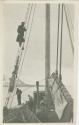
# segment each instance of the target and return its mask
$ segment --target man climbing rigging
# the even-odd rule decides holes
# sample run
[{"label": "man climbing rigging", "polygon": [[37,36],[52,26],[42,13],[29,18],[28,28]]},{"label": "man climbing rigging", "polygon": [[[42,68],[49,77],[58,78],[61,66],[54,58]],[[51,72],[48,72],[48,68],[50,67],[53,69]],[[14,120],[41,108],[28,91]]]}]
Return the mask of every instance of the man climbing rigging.
[{"label": "man climbing rigging", "polygon": [[18,87],[16,93],[17,97],[18,105],[21,105],[21,96],[22,92]]},{"label": "man climbing rigging", "polygon": [[18,34],[16,41],[19,42],[19,47],[21,47],[22,43],[25,42],[24,35],[25,30],[26,32],[25,23],[26,22],[21,22],[21,25],[19,25],[17,30]]}]

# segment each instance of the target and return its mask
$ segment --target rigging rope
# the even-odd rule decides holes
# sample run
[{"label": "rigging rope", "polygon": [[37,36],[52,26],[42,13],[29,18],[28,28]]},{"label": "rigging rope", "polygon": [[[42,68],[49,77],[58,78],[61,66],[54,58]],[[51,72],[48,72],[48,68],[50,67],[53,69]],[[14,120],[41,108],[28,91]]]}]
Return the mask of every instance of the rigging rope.
[{"label": "rigging rope", "polygon": [[[25,18],[25,21],[27,29],[28,29],[30,18],[33,6],[33,5],[32,3],[31,8],[30,8],[30,4],[29,4],[27,9],[27,13],[25,14],[27,14]],[[24,42],[21,48],[21,52],[20,56],[19,65],[20,66],[22,56],[23,52],[22,47],[23,49],[25,44]],[[25,35],[25,39],[27,34],[27,32]],[[29,13],[29,8],[30,10],[30,11]],[[29,17],[28,18],[28,16],[29,16]],[[26,19],[26,17],[27,17],[27,18]],[[19,70],[18,71],[19,73]]]},{"label": "rigging rope", "polygon": [[[30,8],[30,4],[28,4],[27,10],[25,16],[26,14],[25,18],[25,22],[27,25],[29,13]],[[19,55],[19,64],[17,65],[20,65],[22,54],[22,50],[23,52],[22,48],[24,45],[24,43],[20,50],[18,48],[18,54],[17,58]]]},{"label": "rigging rope", "polygon": [[23,59],[22,63],[20,68],[18,77],[19,77],[21,72],[24,61],[26,54],[26,53],[28,49],[28,45],[30,37],[30,35],[32,27],[33,19],[35,11],[35,6],[33,12],[32,20],[30,28],[29,35],[27,41],[26,48]]},{"label": "rigging rope", "polygon": [[[27,13],[26,13],[25,22],[27,26],[29,25],[29,20],[30,20],[31,13],[33,5],[31,5],[31,8],[30,8],[30,4],[28,5],[28,8],[27,8]],[[20,63],[21,63],[21,58],[22,58],[23,51],[21,47],[21,51],[19,56],[20,59],[19,60],[19,64],[18,64],[20,66]],[[25,42],[22,47],[25,45]],[[30,12],[29,12],[29,9],[30,9]],[[18,71],[19,72],[19,70]],[[28,16],[29,16],[29,17]],[[26,18],[27,17],[27,18]],[[17,74],[18,74],[18,73]]]},{"label": "rigging rope", "polygon": [[[27,12],[26,12],[25,22],[29,22],[30,19],[30,16],[28,17],[28,14],[29,14],[30,4],[28,5]],[[19,70],[19,65],[20,65],[21,59],[22,58],[22,47],[20,51],[20,53],[18,49],[18,55],[17,58],[19,57],[19,62],[18,62],[18,70]],[[5,104],[7,106],[8,103],[11,96],[11,95],[9,96],[8,102],[6,103],[6,101],[5,101]],[[31,14],[32,6],[31,6],[30,14]],[[18,71],[17,71],[17,74],[18,74]],[[15,80],[15,83],[16,83],[16,80]],[[6,99],[7,100],[8,97]],[[24,46],[24,43],[23,46]],[[17,64],[17,61],[16,61]],[[27,17],[27,18],[26,18]],[[17,78],[16,78],[17,79]]]},{"label": "rigging rope", "polygon": [[[26,27],[28,28],[25,29],[28,29],[30,18],[33,6],[34,5],[31,5],[31,9],[29,4],[27,10],[27,11],[26,15],[27,13],[26,17],[27,15],[27,18],[25,18]],[[19,64],[20,66],[22,55],[23,54],[22,51],[23,51],[22,48],[24,48],[25,42],[24,42],[21,49],[20,59]],[[25,39],[27,34],[27,32],[25,35]],[[30,10],[30,11],[29,13],[29,8]],[[29,16],[29,17],[28,18],[28,16]],[[18,72],[19,72],[19,71],[18,70]]]},{"label": "rigging rope", "polygon": [[[29,10],[31,12],[30,8],[30,4],[28,4],[27,10],[25,16],[26,14],[25,19],[25,23],[26,25],[28,21],[29,23],[28,15],[29,17]],[[18,53],[20,54],[18,54],[20,58],[19,61],[19,66],[20,64],[21,59],[22,55],[22,50],[23,52],[22,48],[24,45],[24,43],[19,51],[18,49]],[[31,7],[32,9],[32,6]]]},{"label": "rigging rope", "polygon": [[[32,3],[30,10],[31,11],[27,13],[29,13],[29,15],[26,25],[27,29],[28,29],[30,18],[33,6],[33,5]],[[26,18],[25,21],[26,23]]]},{"label": "rigging rope", "polygon": [[69,31],[69,35],[71,43],[72,51],[74,55],[74,48],[72,39],[71,34],[70,28],[68,20],[68,18],[65,5],[63,5],[64,10],[66,19],[68,30]]},{"label": "rigging rope", "polygon": [[[26,48],[23,59],[21,67],[18,74],[18,78],[17,79],[19,78],[23,64],[27,50],[28,45],[30,36],[32,26],[33,20],[35,10],[35,6],[34,9],[32,19],[30,30],[29,35],[26,46]],[[13,100],[16,90],[16,88],[15,88],[12,100],[10,106],[11,106]]]},{"label": "rigging rope", "polygon": [[[67,18],[69,23],[70,31],[71,31],[72,40],[73,40],[73,34],[74,34],[74,24],[73,24],[74,22],[71,21],[74,21],[70,11],[71,12],[69,7],[65,5],[65,8],[66,8]],[[73,46],[74,46],[74,43],[73,43]],[[75,42],[73,41],[73,42]]]},{"label": "rigging rope", "polygon": [[[25,59],[25,56],[28,48],[28,43],[29,43],[30,33],[31,32],[32,23],[33,23],[33,17],[34,17],[35,7],[34,10],[33,10],[34,12],[33,12],[33,17],[32,17],[31,27],[30,28],[29,36],[27,41],[27,44],[26,44],[26,49],[24,54],[24,56],[22,61],[22,63],[19,71],[18,71],[18,78],[19,78],[22,69],[22,66],[23,66],[24,60]],[[63,5],[62,5],[62,17],[61,17],[61,44],[60,44],[60,75],[61,75],[61,65],[62,65],[62,30],[63,30]],[[59,19],[60,19],[60,4],[58,9],[58,36],[57,36],[57,60],[56,60],[56,71],[58,71],[58,46],[59,46]],[[29,20],[30,20],[31,12],[30,11],[29,18],[27,22],[27,28],[29,24]],[[68,20],[66,19],[67,22],[68,28],[69,29],[69,35],[71,35],[71,33],[70,33],[70,28],[69,28]],[[32,6],[31,6],[31,11],[32,11]],[[67,19],[67,14],[65,14]],[[49,78],[43,79],[45,80]],[[72,40],[70,36],[70,39]],[[22,53],[21,53],[21,56],[22,56]],[[20,61],[21,61],[21,58],[20,58]],[[65,10],[65,11],[67,11]],[[26,37],[26,35],[25,36]],[[23,45],[24,46],[24,44]],[[30,5],[29,5],[30,6]],[[28,7],[29,8],[29,7]],[[29,12],[29,11],[28,11]],[[65,12],[66,13],[66,12]],[[74,48],[73,48],[74,49]],[[20,64],[19,64],[20,65]]]},{"label": "rigging rope", "polygon": [[59,29],[60,17],[60,3],[58,6],[58,24],[57,37],[57,52],[56,65],[56,71],[58,74],[58,54],[59,42]]},{"label": "rigging rope", "polygon": [[[30,13],[29,10],[26,12],[28,12],[27,15],[28,18],[24,18],[26,19],[28,19],[24,21],[28,23],[26,23],[27,30],[28,28],[30,19],[33,6],[33,5],[32,3],[31,8],[30,8],[30,4],[28,8],[29,9],[30,9]],[[24,48],[25,42],[24,42],[21,49],[20,61],[19,64],[20,66],[22,55],[23,54],[22,51],[23,51],[22,48]],[[25,39],[27,34],[27,32],[25,35]],[[29,13],[29,17],[28,16]],[[19,72],[19,70],[17,71]],[[20,73],[18,73],[18,74],[19,74]]]},{"label": "rigging rope", "polygon": [[30,4],[28,4],[27,10],[25,16],[26,14],[25,18],[25,22],[28,20],[28,16],[30,8]]},{"label": "rigging rope", "polygon": [[61,35],[60,48],[60,67],[59,76],[61,80],[61,71],[62,59],[62,39],[63,27],[63,3],[62,5],[62,9],[61,22]]}]

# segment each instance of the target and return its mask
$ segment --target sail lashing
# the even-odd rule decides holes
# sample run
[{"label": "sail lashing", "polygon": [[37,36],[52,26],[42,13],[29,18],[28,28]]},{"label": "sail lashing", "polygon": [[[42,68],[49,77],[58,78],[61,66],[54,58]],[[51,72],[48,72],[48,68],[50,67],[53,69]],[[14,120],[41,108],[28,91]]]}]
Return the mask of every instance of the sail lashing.
[{"label": "sail lashing", "polygon": [[[60,15],[59,17],[60,13],[59,14],[60,10],[60,5],[57,6],[59,6],[58,9],[58,30],[59,30],[59,24],[61,28],[61,33],[60,37],[61,35],[60,44],[60,49],[59,46],[59,39],[58,41],[59,37],[59,31],[58,31],[57,40],[57,51],[56,66],[56,72],[51,74],[49,81],[50,86],[50,90],[52,98],[53,101],[54,99],[55,109],[55,110],[57,113],[61,122],[69,122],[72,118],[73,120],[73,100],[71,96],[66,88],[62,82],[62,54],[63,40],[62,41],[63,33],[63,16],[64,10],[64,6],[62,3],[61,10],[61,26],[59,22],[60,20],[59,21]],[[58,53],[58,50],[60,50],[60,53]],[[59,61],[58,63],[58,59],[59,57]],[[59,69],[58,71],[58,67],[59,65]]]}]

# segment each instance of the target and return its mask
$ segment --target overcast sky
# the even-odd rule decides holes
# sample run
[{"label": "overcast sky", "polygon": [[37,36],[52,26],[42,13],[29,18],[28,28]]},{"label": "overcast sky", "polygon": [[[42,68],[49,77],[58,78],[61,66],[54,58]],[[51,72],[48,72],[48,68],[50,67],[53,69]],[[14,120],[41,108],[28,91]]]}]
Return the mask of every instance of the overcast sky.
[{"label": "overcast sky", "polygon": [[[36,80],[40,80],[44,78],[45,76],[45,4],[37,4],[36,6],[34,18],[33,22],[32,29],[28,46],[28,50],[26,54],[26,58],[25,58],[21,74],[20,79],[21,79],[26,82],[29,81],[32,83],[36,81]],[[27,10],[27,4],[5,4],[4,7],[4,47],[4,74],[9,78],[11,75],[12,71],[14,67],[18,49],[18,44],[16,41],[17,34],[17,30],[18,24],[19,26],[21,22],[24,21],[26,12]],[[67,80],[65,82],[65,83],[68,82],[73,84],[73,63],[74,59],[71,47],[68,31],[66,22],[65,15],[64,16],[64,20],[63,37],[63,55],[62,59],[63,59],[62,63],[62,67],[63,79]],[[57,33],[57,16],[58,10],[57,12],[58,5],[56,4],[51,4],[51,21],[50,25],[51,29],[50,28],[51,36],[51,62],[51,74],[54,70],[55,72],[56,55],[56,51]],[[72,4],[70,5],[66,5],[67,11],[69,15],[69,21],[71,28],[72,38],[73,40],[73,34],[74,28],[73,30],[74,16],[74,8]]]}]

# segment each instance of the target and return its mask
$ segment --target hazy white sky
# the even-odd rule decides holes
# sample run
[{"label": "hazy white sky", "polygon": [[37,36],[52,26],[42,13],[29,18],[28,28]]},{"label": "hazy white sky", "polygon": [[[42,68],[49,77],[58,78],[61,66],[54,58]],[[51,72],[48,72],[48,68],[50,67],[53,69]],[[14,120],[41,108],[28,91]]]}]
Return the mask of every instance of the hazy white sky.
[{"label": "hazy white sky", "polygon": [[[45,76],[45,4],[37,4],[36,7],[33,23],[30,40],[29,41],[28,49],[24,63],[21,74],[20,78],[24,81],[31,81],[31,83],[35,82],[37,80],[43,79]],[[17,28],[21,21],[24,21],[25,16],[27,9],[27,4],[4,4],[4,44],[4,74],[8,77],[10,77],[14,66],[17,54],[18,47],[18,43],[16,42],[17,32]],[[74,59],[71,47],[68,31],[66,22],[65,15],[64,16],[64,20],[63,39],[63,61],[62,65],[63,71],[63,79],[67,80],[65,82],[65,83],[67,82],[72,83],[71,85],[72,87],[73,82],[72,76],[73,78],[73,63]],[[51,4],[51,30],[50,28],[51,34],[51,74],[54,70],[55,72],[56,55],[56,51],[57,33],[57,9],[58,5],[56,4]],[[66,5],[67,9],[67,10],[69,13],[69,20],[71,27],[72,31],[72,35],[73,33],[74,11],[72,3],[71,5]],[[73,38],[73,35],[72,36]]]}]

